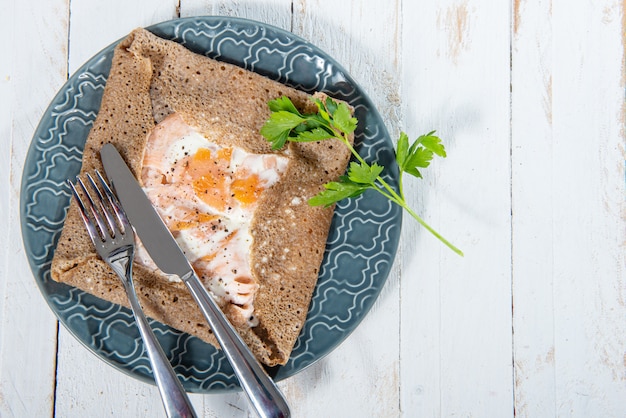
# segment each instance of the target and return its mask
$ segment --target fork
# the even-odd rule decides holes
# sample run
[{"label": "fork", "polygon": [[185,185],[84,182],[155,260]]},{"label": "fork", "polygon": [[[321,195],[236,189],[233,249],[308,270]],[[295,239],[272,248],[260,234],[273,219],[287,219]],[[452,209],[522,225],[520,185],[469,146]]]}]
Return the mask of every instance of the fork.
[{"label": "fork", "polygon": [[[132,276],[132,262],[135,250],[134,233],[131,225],[119,201],[99,172],[96,169],[95,174],[100,185],[100,189],[90,174],[85,175],[96,199],[88,191],[83,181],[78,176],[76,187],[69,179],[67,182],[78,205],[82,219],[99,256],[111,267],[120,278],[130,302],[131,308],[147,353],[151,363],[154,376],[166,413],[168,417],[197,417],[188,397],[157,340],[141,308],[134,288]],[[87,199],[81,198],[78,188]]]}]

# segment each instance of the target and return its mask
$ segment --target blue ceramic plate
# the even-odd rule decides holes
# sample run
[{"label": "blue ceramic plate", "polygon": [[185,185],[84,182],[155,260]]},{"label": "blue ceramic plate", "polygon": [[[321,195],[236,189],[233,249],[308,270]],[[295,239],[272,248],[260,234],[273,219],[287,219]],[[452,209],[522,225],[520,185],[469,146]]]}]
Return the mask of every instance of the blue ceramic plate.
[{"label": "blue ceramic plate", "polygon": [[[128,309],[101,300],[72,287],[54,282],[50,277],[50,264],[71,196],[63,181],[79,173],[84,143],[98,111],[115,45],[111,45],[93,57],[70,78],[53,100],[37,128],[25,162],[21,188],[21,219],[24,244],[34,276],[44,296],[59,319],[76,338],[102,359],[118,369],[144,381],[152,381],[151,369],[131,313]],[[385,283],[394,259],[400,234],[401,214],[399,209],[375,193],[367,193],[361,197],[340,202],[334,217],[323,263],[306,322],[288,363],[271,371],[277,381],[291,376],[329,353],[355,329],[370,309]],[[359,152],[366,160],[379,162],[388,167],[395,167],[393,147],[381,117],[368,98],[341,66],[320,50],[291,33],[254,21],[223,17],[196,17],[165,22],[147,28],[158,36],[178,42],[197,53],[238,65],[307,92],[323,91],[354,106],[359,123],[356,139]],[[202,393],[236,390],[240,387],[230,366],[220,351],[194,337],[153,321],[155,332],[188,391]],[[392,170],[387,180],[394,184],[398,173]]]}]

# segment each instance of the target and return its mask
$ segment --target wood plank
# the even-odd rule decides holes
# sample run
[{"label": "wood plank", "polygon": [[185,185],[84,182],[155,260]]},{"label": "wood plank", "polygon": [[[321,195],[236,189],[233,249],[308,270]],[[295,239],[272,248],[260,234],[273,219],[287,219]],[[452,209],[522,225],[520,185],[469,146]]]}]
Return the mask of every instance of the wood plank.
[{"label": "wood plank", "polygon": [[[326,1],[301,1],[294,3],[294,14],[291,18],[291,2],[216,2],[210,3],[185,1],[181,8],[182,15],[216,14],[251,18],[289,30],[317,45],[346,66],[359,81],[379,108],[387,111],[391,129],[397,130],[397,86],[392,85],[398,73],[397,34],[394,30],[383,36],[375,30],[382,20],[396,25],[398,7],[383,3],[366,11],[364,1],[339,6]],[[398,414],[398,370],[399,366],[397,348],[393,342],[398,340],[398,328],[388,324],[398,324],[398,307],[397,280],[392,276],[379,301],[364,322],[344,344],[322,361],[280,384],[290,404],[294,416],[392,416]],[[211,397],[205,398],[207,409],[224,417],[233,407],[229,406],[234,400],[245,408],[245,399],[229,394],[223,404]],[[373,388],[360,382],[373,380],[381,381]],[[351,16],[349,23],[337,18],[341,15]],[[381,77],[387,82],[384,86],[379,83]],[[330,36],[336,32],[341,36]]]},{"label": "wood plank", "polygon": [[[157,388],[134,379],[109,366],[89,352],[68,333],[65,329],[61,328],[59,336],[57,386],[56,391],[56,415],[67,417],[102,416],[106,414],[118,416],[165,416]],[[71,1],[70,20],[69,64],[70,74],[100,50],[124,36],[136,27],[148,25],[177,17],[178,2],[173,0],[132,2],[116,1],[99,4],[86,1]],[[202,397],[192,396],[192,401],[198,410],[202,410]],[[110,10],[124,10],[124,13],[111,13]]]},{"label": "wood plank", "polygon": [[[287,392],[293,401],[294,416],[357,416],[380,417],[398,416],[400,412],[399,387],[400,366],[399,347],[399,273],[396,267],[390,276],[379,299],[363,322],[341,346],[321,362],[293,378],[294,383]],[[399,20],[401,2],[370,2],[366,1],[334,2],[323,0],[294,1],[293,32],[319,47],[336,60],[347,70],[365,91],[383,116],[390,132],[396,138],[399,130],[400,120],[400,44]]]},{"label": "wood plank", "polygon": [[[624,57],[623,4],[609,1],[598,3],[585,2],[574,7],[567,2],[559,1],[553,4],[555,72],[553,83],[554,164],[555,198],[558,203],[554,213],[563,215],[554,219],[555,247],[555,311],[559,313],[555,319],[555,359],[557,370],[557,414],[622,416],[626,388],[622,385],[625,379],[626,328],[623,288],[624,278],[624,245],[626,238],[624,187]],[[590,150],[584,148],[590,141],[592,146]]]},{"label": "wood plank", "polygon": [[[553,322],[553,336],[540,335],[545,340],[553,337],[554,345],[548,356],[516,354],[516,362],[529,368],[517,367],[518,379],[538,380],[551,391],[542,400],[557,416],[623,416],[624,382],[626,374],[624,355],[626,348],[623,289],[624,277],[624,244],[626,237],[624,214],[624,15],[623,4],[609,1],[573,3],[555,0],[551,6],[552,33],[551,37],[552,69],[548,106],[551,116],[551,131],[547,131],[544,140],[549,143],[548,158],[549,166],[545,180],[552,200],[547,205],[526,213],[527,217],[534,213],[541,223],[547,223],[550,229],[547,241],[536,241],[536,245],[551,252],[552,283],[539,284],[535,291],[539,293],[551,293],[553,306],[535,305],[529,290],[516,292],[516,316],[537,309],[544,321]],[[517,393],[517,403],[524,416],[531,416],[535,405],[532,397],[535,392],[520,384]],[[542,361],[547,368],[554,368],[554,381],[548,382],[546,376],[536,375],[534,370]],[[514,257],[521,270],[525,265],[521,253]],[[535,164],[531,155],[519,160],[526,165]],[[525,277],[516,274],[520,289]],[[529,339],[526,344],[535,344],[535,339]]]},{"label": "wood plank", "polygon": [[556,201],[552,198],[555,185],[553,177],[554,143],[553,114],[553,86],[555,63],[554,57],[552,1],[523,2],[516,1],[513,8],[512,77],[512,155],[513,277],[515,386],[515,413],[523,418],[544,415],[556,416],[555,404],[556,390],[554,323],[554,235],[553,226]]},{"label": "wood plank", "polygon": [[[181,2],[180,9],[181,17],[211,15],[228,16],[253,19],[287,30],[291,29],[291,0],[271,1],[266,0],[253,2],[237,1],[216,1],[186,0]],[[214,395],[206,395],[202,397],[203,406],[201,410],[206,417],[237,417],[250,416],[254,413],[250,411],[249,403],[243,392]],[[287,382],[280,382],[279,387],[286,397],[289,403],[294,403],[290,394],[291,383],[288,378]]]},{"label": "wood plank", "polygon": [[56,320],[41,295],[28,265],[22,243],[20,227],[19,198],[22,170],[34,130],[50,99],[66,78],[67,33],[68,21],[66,0],[29,2],[10,1],[3,4],[3,12],[0,18],[0,53],[3,58],[0,64],[0,125],[3,148],[0,166],[0,182],[2,182],[1,213],[3,224],[0,230],[2,268],[0,274],[0,416],[50,416],[53,409],[54,376],[56,347]]},{"label": "wood plank", "polygon": [[[74,362],[89,364],[83,370],[69,374],[63,369],[58,391],[57,410],[82,416],[98,413],[98,406],[105,400],[108,410],[113,414],[119,414],[129,410],[136,411],[139,416],[164,416],[156,388],[133,380],[105,365],[79,346],[67,332],[61,331],[59,364]],[[100,38],[89,40],[89,45],[72,43],[70,54],[72,58],[72,68],[76,68],[101,48],[114,41],[137,26],[146,26],[172,17],[167,14],[172,11],[173,2],[164,2],[159,18],[154,15],[131,14],[127,23],[109,22],[109,26],[115,28],[115,33],[108,31],[105,23],[93,32]],[[190,395],[196,411],[202,416],[236,417],[241,416],[248,410],[248,401],[242,393],[215,396]],[[73,2],[72,19],[80,19],[79,26],[72,24],[75,30],[72,34],[72,39],[81,37],[90,32],[90,25],[98,15],[98,11],[83,3],[77,6]],[[179,3],[181,16],[212,14],[193,1]],[[85,382],[80,375],[92,376],[96,375],[104,377],[99,384],[79,389]],[[120,396],[111,396],[110,389],[122,386],[126,395]],[[142,24],[137,24],[137,16],[143,16]],[[81,400],[76,400],[75,392],[81,393]],[[268,13],[268,16],[281,16],[281,13]],[[280,24],[276,20],[269,23]],[[290,7],[284,10],[290,13]],[[215,8],[226,7],[222,5]],[[135,399],[136,394],[140,395]]]},{"label": "wood plank", "polygon": [[[13,88],[14,82],[10,79],[15,75],[14,60],[10,59],[0,60],[0,137],[3,145],[11,146],[13,140],[12,136],[13,98]],[[12,57],[14,52],[13,46],[14,34],[13,16],[14,12],[14,3],[10,2],[6,10],[0,17],[0,55],[7,57]],[[8,264],[10,250],[9,241],[9,230],[11,226],[3,221],[0,225],[0,258],[4,266]],[[0,153],[0,184],[9,186],[11,175],[11,158],[10,153]],[[11,206],[16,204],[11,202],[11,187],[3,186],[0,196],[0,219],[7,219],[11,210]],[[9,273],[3,268],[0,283],[0,324],[5,325],[7,313],[3,309],[7,297],[6,286]],[[0,374],[2,369],[2,357],[3,332],[5,326],[0,326]]]},{"label": "wood plank", "polygon": [[[436,128],[448,147],[448,159],[435,161],[421,181],[406,179],[410,204],[441,232],[465,251],[465,258],[458,258],[405,216],[402,243],[394,271],[369,317],[340,347],[317,364],[280,384],[297,416],[614,416],[624,416],[626,332],[624,290],[626,116],[624,62],[626,24],[625,3],[619,0],[489,2],[482,0],[442,0],[438,2],[374,1],[331,2],[322,0],[202,1],[198,0],[101,4],[73,1],[62,0],[28,2],[8,1],[0,19],[0,103],[0,201],[0,251],[0,416],[52,416],[72,417],[113,415],[164,416],[156,388],[117,372],[86,350],[63,329],[59,330],[58,385],[55,393],[57,323],[35,285],[20,242],[19,197],[21,170],[34,129],[51,98],[70,74],[89,57],[133,28],[182,15],[219,14],[257,19],[293,31],[326,50],[350,71],[380,109],[394,138],[402,128],[413,137]],[[201,417],[251,417],[243,394],[191,396]]]},{"label": "wood plank", "polygon": [[[137,416],[164,416],[156,388],[133,380],[105,365],[79,346],[67,332],[62,331],[60,339],[59,363],[70,365],[75,363],[88,365],[72,373],[64,369],[60,370],[57,410],[70,416],[87,416],[100,413],[99,405],[106,402],[109,413],[116,415],[124,413],[128,410],[137,412]],[[78,42],[72,42],[70,52],[71,68],[75,69],[101,48],[121,37],[137,26],[145,26],[175,17],[169,15],[179,6],[180,16],[212,14],[194,2],[163,2],[156,12],[154,6],[144,7],[142,13],[142,4],[135,4],[136,10],[129,14],[126,22],[106,21],[99,23],[99,27],[93,30],[91,26],[100,13],[88,3],[72,3],[72,39],[82,39],[89,33],[92,38]],[[240,393],[215,396],[189,395],[196,410],[201,416],[240,417],[248,410],[248,400]],[[99,383],[85,388],[83,376],[103,376]],[[113,395],[109,392],[119,387],[125,388],[122,395]],[[276,10],[269,8],[275,12],[268,12],[268,16],[282,16]],[[152,14],[147,14],[144,10],[152,10]],[[81,394],[79,400],[75,393]],[[217,5],[217,9],[226,7]],[[290,7],[285,9],[290,14]],[[251,13],[258,12],[254,8]],[[280,21],[272,21],[274,25]]]},{"label": "wood plank", "polygon": [[182,17],[211,15],[237,17],[255,20],[281,28],[286,30],[290,30],[292,23],[292,0],[269,0],[245,1],[237,0],[233,1],[223,0],[211,0],[207,1],[199,0],[185,0],[181,2],[180,11]]},{"label": "wood plank", "polygon": [[403,237],[401,335],[401,406],[404,416],[511,416],[513,409],[511,314],[510,224],[509,33],[508,3],[466,0],[450,0],[437,2],[404,2],[402,10],[403,104],[404,128],[412,139],[435,128],[447,146],[448,158],[434,162],[425,172],[425,178],[420,181],[407,181],[407,195],[412,206],[433,226],[465,252],[465,258],[459,257],[406,217]]},{"label": "wood plank", "polygon": [[[170,0],[130,2],[119,0],[95,3],[83,0],[71,3],[70,47],[69,52],[69,68],[70,74],[96,53],[110,44],[124,37],[135,28],[148,26],[152,24],[178,17],[178,1]],[[111,10],[123,10],[123,13],[112,13]]]}]

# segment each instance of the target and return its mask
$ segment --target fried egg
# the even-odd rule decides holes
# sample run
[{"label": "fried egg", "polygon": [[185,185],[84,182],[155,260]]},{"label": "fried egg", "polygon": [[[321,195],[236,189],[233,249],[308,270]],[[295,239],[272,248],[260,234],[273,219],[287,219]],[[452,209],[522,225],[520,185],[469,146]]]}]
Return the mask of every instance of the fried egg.
[{"label": "fried egg", "polygon": [[[233,307],[249,325],[255,326],[253,302],[258,286],[250,267],[250,251],[252,244],[250,228],[258,201],[264,192],[278,182],[288,165],[288,158],[274,154],[253,154],[235,146],[222,146],[206,137],[187,124],[179,114],[172,114],[158,124],[148,136],[141,175],[144,190],[190,262],[204,285],[222,305],[230,303]],[[138,262],[149,268],[157,269],[145,250],[139,245],[136,258]]]}]

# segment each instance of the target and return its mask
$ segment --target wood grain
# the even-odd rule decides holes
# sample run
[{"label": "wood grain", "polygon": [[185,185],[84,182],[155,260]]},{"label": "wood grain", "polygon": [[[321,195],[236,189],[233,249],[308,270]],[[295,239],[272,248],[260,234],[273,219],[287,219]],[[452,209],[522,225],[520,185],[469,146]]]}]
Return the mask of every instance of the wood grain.
[{"label": "wood grain", "polygon": [[[626,395],[626,305],[625,298],[626,200],[625,1],[512,0],[503,3],[484,0],[445,0],[430,2],[356,0],[349,2],[322,0],[172,0],[99,3],[63,0],[23,2],[8,0],[0,17],[0,136],[0,219],[0,278],[0,417],[164,416],[156,388],[118,372],[87,351],[57,323],[36,287],[21,245],[19,199],[21,172],[32,134],[50,100],[72,72],[95,53],[135,28],[180,16],[216,14],[256,19],[291,31],[323,49],[349,71],[379,109],[394,140],[404,130],[413,138],[434,128],[445,142],[449,157],[434,161],[422,180],[405,181],[411,207],[466,253],[464,259],[455,255],[405,215],[396,265],[373,309],[356,331],[330,355],[281,384],[296,417],[533,416],[622,417]],[[225,395],[193,395],[191,399],[202,417],[251,417],[242,393]]]},{"label": "wood grain", "polygon": [[[2,222],[0,232],[2,265],[0,271],[0,416],[50,416],[53,410],[57,323],[37,287],[25,257],[20,230],[19,197],[22,167],[34,129],[50,99],[65,80],[66,70],[68,14],[66,0],[58,0],[38,4],[14,1],[3,5],[3,12],[0,18],[0,53],[2,57],[0,67],[0,113],[2,153],[0,167]],[[26,59],[20,59],[24,51],[32,51]]]},{"label": "wood grain", "polygon": [[544,414],[556,416],[555,401],[556,392],[555,379],[555,327],[553,315],[555,305],[554,294],[554,234],[553,163],[554,155],[553,112],[553,83],[554,71],[552,1],[526,2],[517,1],[514,11],[514,29],[512,47],[512,210],[513,253],[512,268],[513,276],[515,387],[516,412],[519,416],[528,417]]},{"label": "wood grain", "polygon": [[[623,416],[623,409],[617,400],[624,398],[625,311],[623,294],[624,272],[624,158],[623,5],[611,1],[571,4],[560,0],[538,7],[521,4],[517,40],[519,61],[513,59],[514,86],[520,84],[519,94],[514,88],[513,110],[520,117],[514,119],[513,153],[516,169],[514,173],[514,248],[520,248],[513,258],[515,314],[516,401],[520,416],[534,416],[540,411],[548,410],[559,416]],[[551,28],[536,26],[538,19],[551,21]],[[527,66],[531,60],[537,66],[532,73]],[[530,74],[539,74],[539,80],[530,80]]]},{"label": "wood grain", "polygon": [[[294,399],[293,408],[294,416],[354,416],[383,417],[399,415],[399,395],[398,388],[400,384],[399,342],[399,291],[397,270],[394,270],[371,312],[353,334],[336,350],[320,363],[293,378],[294,384],[305,397]],[[293,29],[295,33],[319,47],[345,67],[367,93],[381,113],[390,132],[397,132],[399,119],[399,55],[400,30],[398,18],[400,2],[378,2],[356,1],[339,3],[326,0],[313,1],[307,0],[294,2]],[[315,388],[304,392],[302,388]],[[362,382],[373,382],[363,386]],[[339,385],[343,390],[337,391]]]},{"label": "wood grain", "polygon": [[[162,404],[156,387],[132,379],[104,363],[78,343],[65,329],[61,326],[58,341],[58,362],[56,379],[55,410],[57,415],[68,417],[103,416],[107,415],[122,416],[164,416]],[[98,4],[85,1],[72,1],[70,5],[70,38],[68,54],[69,75],[100,50],[119,39],[138,26],[145,26],[159,21],[172,19],[177,16],[176,1],[159,1],[131,2],[117,1]],[[192,402],[202,410],[202,399],[192,398]],[[106,13],[112,9],[125,10],[125,14],[116,14]]]},{"label": "wood grain", "polygon": [[403,237],[401,329],[401,389],[402,411],[407,416],[508,416],[513,409],[511,310],[510,180],[509,49],[510,20],[507,3],[490,4],[474,1],[438,1],[403,3],[402,92],[406,130],[412,139],[435,128],[447,147],[448,157],[444,160],[437,160],[427,169],[423,180],[407,181],[409,202],[433,226],[465,252],[465,257],[460,258],[407,218]]},{"label": "wood grain", "polygon": [[180,2],[181,17],[211,15],[229,16],[256,20],[268,24],[287,30],[291,30],[292,22],[292,0],[258,0],[254,1],[246,0],[237,0],[233,1],[223,0],[184,0]]}]

